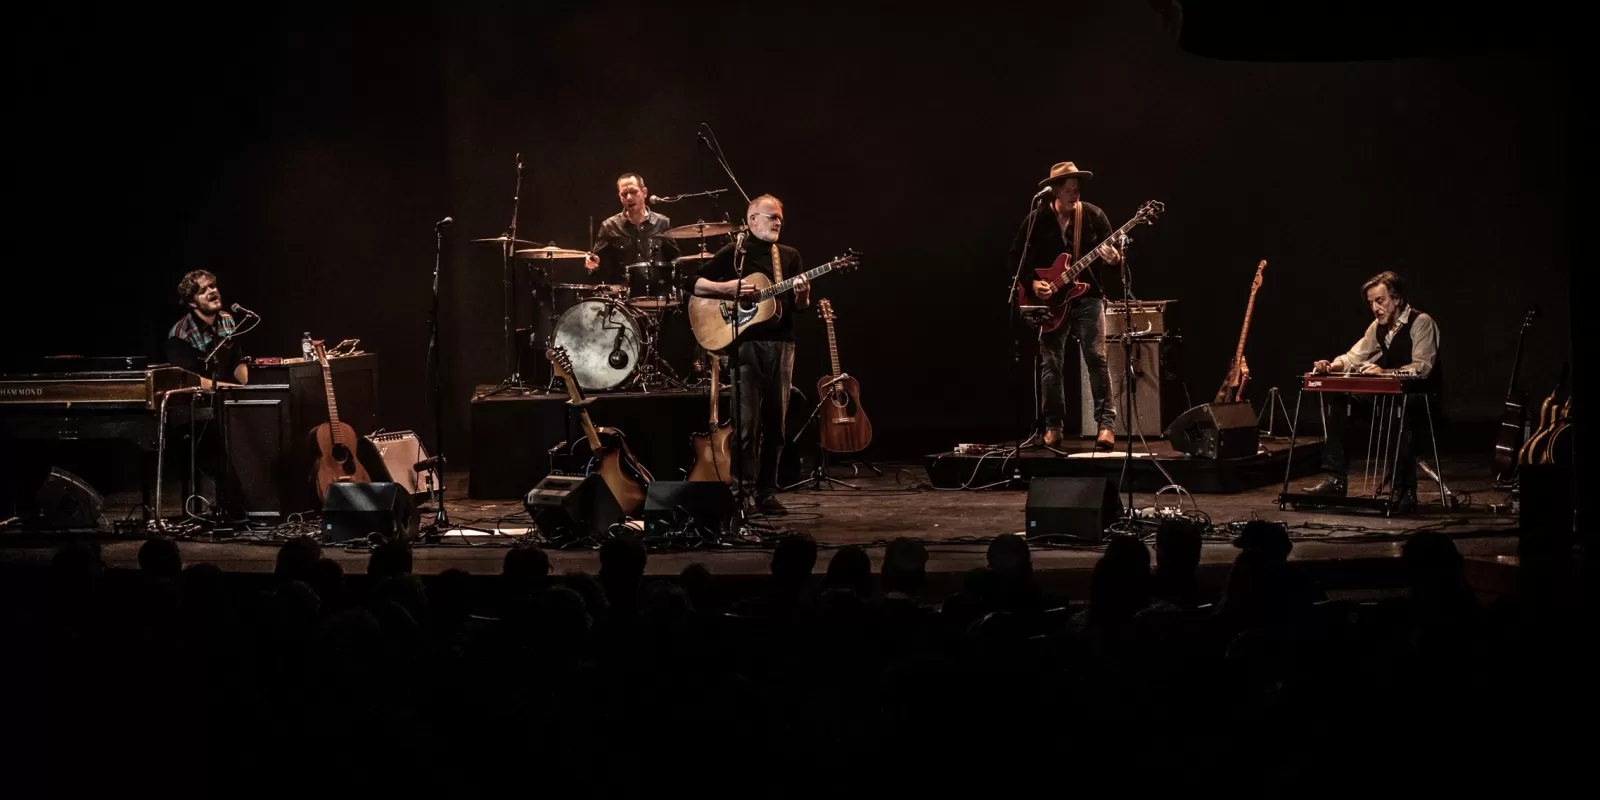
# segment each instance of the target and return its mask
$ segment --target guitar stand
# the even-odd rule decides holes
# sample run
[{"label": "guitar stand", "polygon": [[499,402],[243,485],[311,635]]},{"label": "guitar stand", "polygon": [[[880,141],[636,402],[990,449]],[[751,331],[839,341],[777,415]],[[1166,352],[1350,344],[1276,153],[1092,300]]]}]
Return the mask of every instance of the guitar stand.
[{"label": "guitar stand", "polygon": [[[858,491],[861,487],[826,475],[827,457],[828,452],[821,444],[821,429],[819,428],[818,446],[819,458],[817,466],[813,469],[809,477],[788,486],[781,487],[780,491],[789,491],[809,483],[811,489],[820,489],[830,485],[837,485]],[[790,442],[790,446],[798,442],[799,436],[819,417],[821,408],[830,400],[830,393],[822,393],[821,397],[805,423]]]}]

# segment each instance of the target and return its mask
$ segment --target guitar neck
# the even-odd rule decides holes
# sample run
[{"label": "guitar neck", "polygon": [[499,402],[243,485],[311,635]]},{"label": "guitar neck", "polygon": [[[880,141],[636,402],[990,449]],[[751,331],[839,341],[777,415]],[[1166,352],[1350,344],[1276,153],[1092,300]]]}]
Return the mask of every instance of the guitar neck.
[{"label": "guitar neck", "polygon": [[1516,381],[1520,365],[1520,360],[1522,353],[1527,327],[1525,324],[1519,336],[1517,347],[1515,351],[1514,358],[1506,395],[1509,400],[1516,395]]},{"label": "guitar neck", "polygon": [[[1077,276],[1100,259],[1098,245],[1083,256],[1071,267],[1065,271],[1054,283],[1058,288],[1076,280]],[[1115,231],[1105,241],[1117,238],[1125,234],[1139,223],[1140,219],[1136,217],[1126,223]]]},{"label": "guitar neck", "polygon": [[330,430],[333,443],[337,445],[343,445],[341,427],[338,415],[330,365],[324,360],[322,364],[322,369],[326,399],[329,415]]},{"label": "guitar neck", "polygon": [[838,377],[840,374],[840,364],[833,320],[831,318],[826,320],[826,324],[828,343],[831,362],[832,377]]},{"label": "guitar neck", "polygon": [[710,428],[715,431],[719,424],[719,375],[720,369],[718,356],[711,356],[709,397],[710,403]]},{"label": "guitar neck", "polygon": [[800,276],[788,278],[763,290],[756,295],[756,303],[772,298],[792,290],[798,277],[802,277],[809,281],[833,271],[843,262],[836,259],[804,273]]},{"label": "guitar neck", "polygon": [[1237,348],[1234,363],[1237,365],[1242,362],[1244,349],[1253,313],[1253,308],[1257,293],[1257,289],[1253,286],[1247,306],[1247,310],[1241,334]]}]

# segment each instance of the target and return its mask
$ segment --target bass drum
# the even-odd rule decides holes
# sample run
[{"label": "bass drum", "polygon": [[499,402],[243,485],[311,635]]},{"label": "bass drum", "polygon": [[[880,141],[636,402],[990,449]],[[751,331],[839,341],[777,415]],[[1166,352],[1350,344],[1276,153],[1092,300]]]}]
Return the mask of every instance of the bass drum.
[{"label": "bass drum", "polygon": [[603,299],[588,299],[580,302],[563,312],[556,324],[553,336],[553,344],[566,350],[572,361],[572,372],[582,389],[596,391],[611,390],[621,385],[637,371],[642,347],[638,313],[620,303]]}]

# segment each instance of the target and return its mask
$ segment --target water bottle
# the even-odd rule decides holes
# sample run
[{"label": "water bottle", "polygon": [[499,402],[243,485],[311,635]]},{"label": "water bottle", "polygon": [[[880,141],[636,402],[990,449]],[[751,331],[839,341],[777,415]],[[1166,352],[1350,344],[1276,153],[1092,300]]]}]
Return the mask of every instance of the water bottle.
[{"label": "water bottle", "polygon": [[315,350],[310,332],[305,332],[303,336],[301,345],[302,349],[302,357],[307,361],[316,361]]}]

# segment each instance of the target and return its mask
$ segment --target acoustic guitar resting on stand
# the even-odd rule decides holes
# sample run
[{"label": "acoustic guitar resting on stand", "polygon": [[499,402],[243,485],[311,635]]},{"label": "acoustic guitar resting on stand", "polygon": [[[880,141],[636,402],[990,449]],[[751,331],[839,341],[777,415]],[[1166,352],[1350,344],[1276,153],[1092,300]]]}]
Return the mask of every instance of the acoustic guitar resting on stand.
[{"label": "acoustic guitar resting on stand", "polygon": [[1570,364],[1563,364],[1561,376],[1555,389],[1546,397],[1541,406],[1539,424],[1519,452],[1518,459],[1519,465],[1532,465],[1549,463],[1551,438],[1560,421],[1561,409],[1557,402],[1557,398],[1566,386],[1570,368]]},{"label": "acoustic guitar resting on stand", "polygon": [[1524,442],[1524,431],[1527,420],[1526,399],[1517,386],[1520,359],[1526,334],[1538,312],[1536,308],[1530,308],[1525,317],[1519,333],[1506,397],[1492,463],[1492,472],[1496,480],[1507,483],[1515,478],[1518,464],[1518,454]]},{"label": "acoustic guitar resting on stand", "polygon": [[834,324],[835,318],[830,301],[824,297],[819,304],[820,313],[826,324],[832,372],[818,379],[818,397],[826,399],[823,405],[821,433],[821,446],[827,451],[839,453],[860,452],[870,444],[872,437],[872,426],[860,402],[860,391],[856,378],[841,372]]},{"label": "acoustic guitar resting on stand", "polygon": [[329,485],[336,482],[372,483],[372,479],[357,457],[355,450],[360,439],[350,425],[339,420],[331,371],[323,341],[317,339],[313,343],[316,357],[322,369],[329,419],[312,430],[311,437],[316,458],[312,475],[319,503],[326,500]]},{"label": "acoustic guitar resting on stand", "polygon": [[1241,335],[1237,346],[1236,353],[1224,382],[1215,396],[1213,404],[1238,403],[1244,401],[1243,392],[1250,377],[1249,368],[1244,355],[1244,349],[1251,321],[1255,299],[1262,282],[1262,277],[1267,261],[1263,259],[1259,263],[1252,283]]},{"label": "acoustic guitar resting on stand", "polygon": [[709,391],[710,403],[709,426],[706,433],[696,434],[692,437],[695,459],[688,476],[688,481],[733,483],[729,442],[732,432],[731,423],[719,421],[719,400],[720,356],[710,352],[710,387]]},{"label": "acoustic guitar resting on stand", "polygon": [[607,442],[602,440],[601,432],[594,426],[589,416],[587,407],[593,401],[585,398],[577,381],[572,374],[572,362],[564,347],[558,346],[547,350],[546,354],[557,376],[563,380],[569,396],[569,405],[579,409],[585,438],[574,443],[571,449],[575,455],[581,455],[584,447],[588,449],[585,475],[599,474],[613,493],[622,512],[627,515],[637,514],[644,504],[648,486],[654,480],[646,468],[633,456],[621,432],[608,428]]}]

